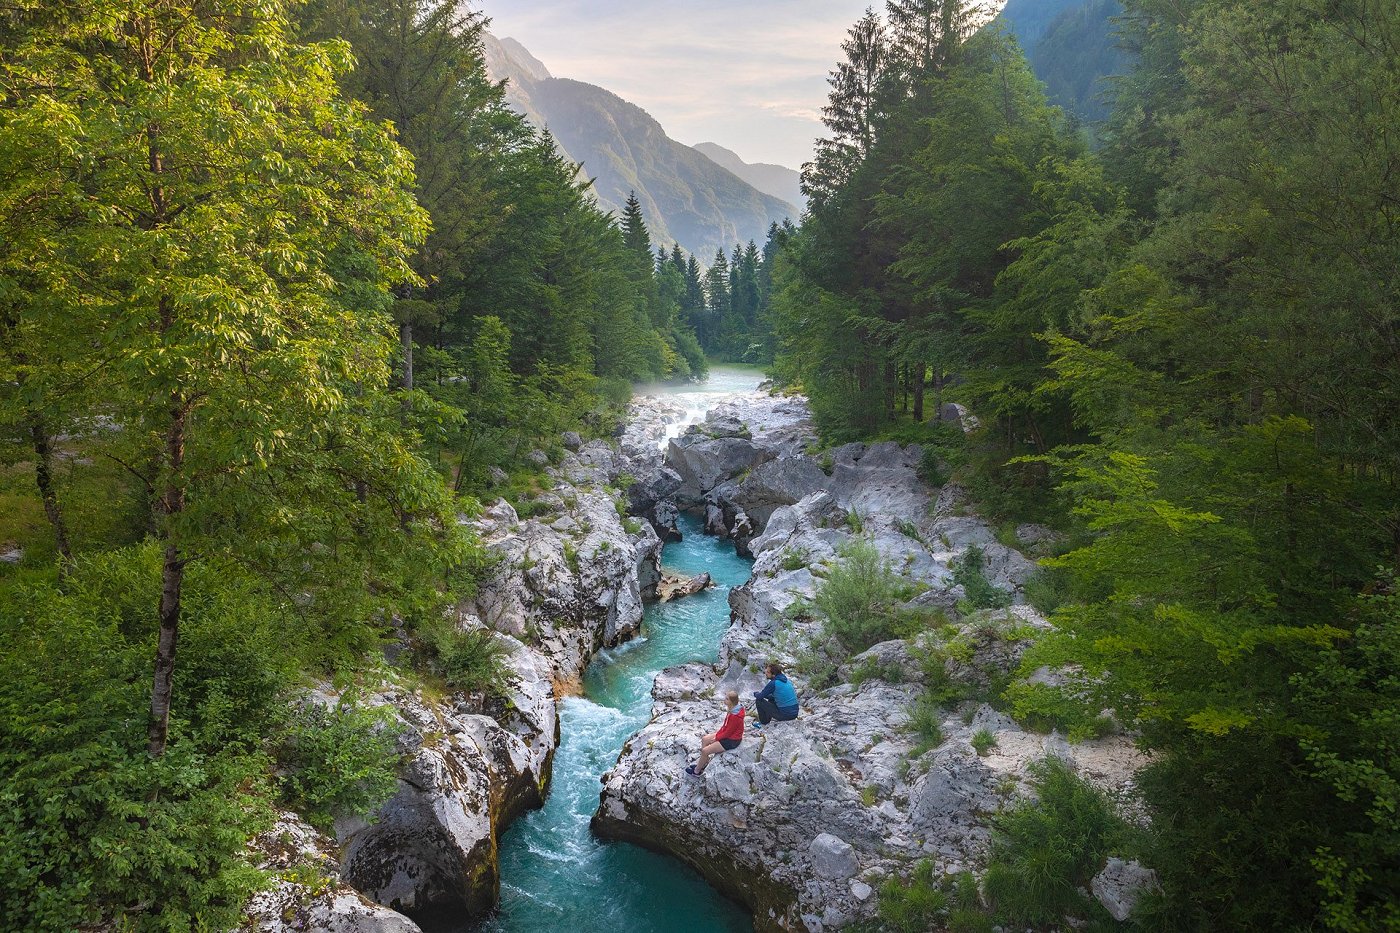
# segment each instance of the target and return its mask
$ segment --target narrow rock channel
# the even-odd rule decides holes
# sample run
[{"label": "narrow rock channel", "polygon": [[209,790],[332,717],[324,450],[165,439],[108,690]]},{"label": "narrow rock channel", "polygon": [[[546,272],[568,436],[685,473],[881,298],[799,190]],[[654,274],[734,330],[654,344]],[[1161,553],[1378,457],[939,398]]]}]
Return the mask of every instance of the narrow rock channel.
[{"label": "narrow rock channel", "polygon": [[[684,514],[678,519],[682,540],[665,545],[664,566],[685,577],[709,572],[714,585],[700,593],[646,608],[641,636],[596,657],[585,673],[582,697],[565,697],[560,706],[561,742],[555,754],[551,790],[544,807],[521,818],[502,837],[500,858],[501,898],[499,910],[480,928],[495,933],[534,931],[671,931],[687,929],[721,932],[752,930],[748,912],[723,896],[682,863],[625,843],[601,843],[588,828],[598,803],[599,778],[613,766],[626,740],[646,724],[652,711],[652,682],[661,669],[690,662],[713,663],[718,659],[720,642],[730,623],[729,593],[749,580],[753,561],[737,556],[732,542],[706,536],[701,519]],[[660,428],[663,441],[699,419],[721,393],[753,389],[757,374],[720,371],[707,385],[665,394],[678,404]]]}]

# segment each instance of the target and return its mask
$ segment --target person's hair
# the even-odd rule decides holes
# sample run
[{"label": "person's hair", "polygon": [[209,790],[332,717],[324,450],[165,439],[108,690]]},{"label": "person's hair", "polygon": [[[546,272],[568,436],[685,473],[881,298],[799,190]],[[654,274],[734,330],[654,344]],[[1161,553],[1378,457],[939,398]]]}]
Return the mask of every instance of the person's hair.
[{"label": "person's hair", "polygon": [[739,697],[738,691],[731,689],[725,693],[727,702],[731,705],[737,705]]},{"label": "person's hair", "polygon": [[778,662],[770,661],[765,665],[765,669],[775,677],[785,674],[781,666]]}]

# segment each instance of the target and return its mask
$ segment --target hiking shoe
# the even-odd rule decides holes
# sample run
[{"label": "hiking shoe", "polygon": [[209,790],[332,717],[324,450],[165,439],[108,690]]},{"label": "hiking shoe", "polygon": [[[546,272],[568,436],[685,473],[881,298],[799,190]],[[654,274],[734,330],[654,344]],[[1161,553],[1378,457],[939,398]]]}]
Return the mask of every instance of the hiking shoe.
[{"label": "hiking shoe", "polygon": [[699,778],[702,774],[696,770],[694,764],[686,766],[685,773],[693,777]]}]

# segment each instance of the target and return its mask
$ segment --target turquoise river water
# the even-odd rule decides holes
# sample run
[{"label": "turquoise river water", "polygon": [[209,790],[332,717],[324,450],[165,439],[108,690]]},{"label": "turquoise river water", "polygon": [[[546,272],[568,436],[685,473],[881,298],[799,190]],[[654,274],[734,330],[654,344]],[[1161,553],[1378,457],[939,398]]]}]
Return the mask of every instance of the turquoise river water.
[{"label": "turquoise river water", "polygon": [[[687,574],[710,572],[716,586],[700,595],[646,608],[641,637],[598,656],[585,673],[584,697],[566,698],[560,708],[562,740],[554,758],[552,788],[544,807],[519,819],[503,836],[501,851],[501,902],[499,910],[481,929],[490,933],[737,933],[752,930],[751,917],[680,862],[625,843],[603,843],[592,835],[588,824],[598,805],[601,775],[613,766],[623,745],[650,717],[652,679],[663,668],[692,661],[717,661],[719,642],[729,623],[728,591],[749,579],[752,562],[736,556],[732,543],[703,535],[698,519],[682,516],[683,541],[665,545],[662,562],[668,567]],[[722,393],[751,390],[761,378],[757,372],[718,369],[704,385],[648,391],[680,397],[688,407],[687,421],[697,421]]]}]

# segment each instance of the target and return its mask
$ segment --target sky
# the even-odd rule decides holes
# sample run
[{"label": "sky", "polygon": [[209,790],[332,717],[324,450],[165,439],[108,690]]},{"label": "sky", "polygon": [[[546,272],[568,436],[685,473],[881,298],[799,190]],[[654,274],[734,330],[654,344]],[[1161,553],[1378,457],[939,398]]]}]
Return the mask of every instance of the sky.
[{"label": "sky", "polygon": [[684,143],[715,142],[736,152],[747,162],[771,162],[798,168],[812,157],[813,141],[823,133],[819,115],[828,92],[827,77],[841,56],[840,46],[848,29],[875,0],[480,0],[472,5],[491,17],[493,34],[517,39],[556,75],[599,85],[650,112],[674,138]]}]

